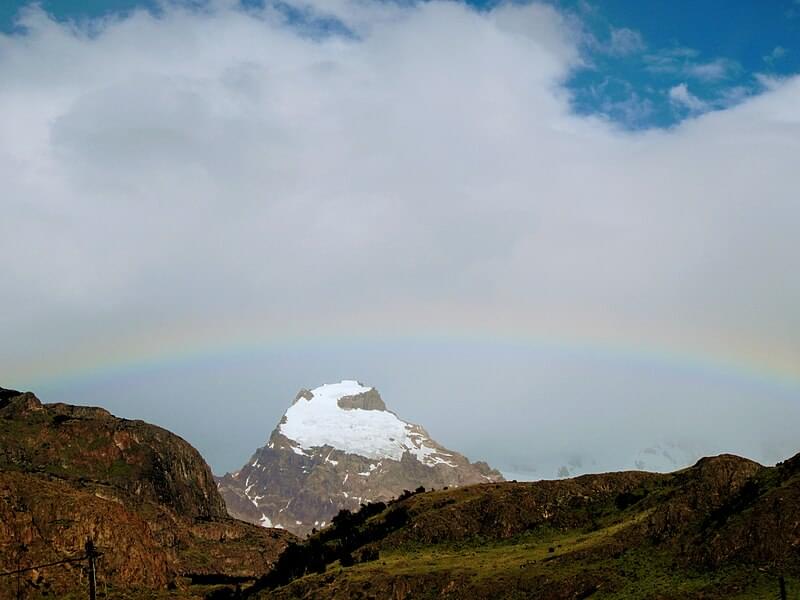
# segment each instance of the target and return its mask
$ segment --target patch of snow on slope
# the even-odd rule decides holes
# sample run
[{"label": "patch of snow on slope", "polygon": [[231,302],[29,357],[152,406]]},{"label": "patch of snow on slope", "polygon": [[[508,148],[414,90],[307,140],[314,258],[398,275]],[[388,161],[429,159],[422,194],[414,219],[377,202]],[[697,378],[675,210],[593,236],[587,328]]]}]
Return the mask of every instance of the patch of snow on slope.
[{"label": "patch of snow on slope", "polygon": [[279,529],[283,529],[283,526],[279,524],[273,524],[270,518],[262,513],[262,517],[259,521],[261,526],[267,528],[271,528],[273,527]]},{"label": "patch of snow on slope", "polygon": [[449,457],[453,455],[443,452],[424,444],[424,437],[419,434],[412,434],[408,437],[412,443],[407,447],[408,451],[421,462],[430,466],[434,466],[438,464],[444,464],[451,467],[458,466],[442,457]]},{"label": "patch of snow on slope", "polygon": [[370,476],[374,470],[375,471],[381,464],[380,462],[376,465],[375,463],[371,463],[369,466],[369,470],[364,472],[359,472],[358,475],[363,476]]}]

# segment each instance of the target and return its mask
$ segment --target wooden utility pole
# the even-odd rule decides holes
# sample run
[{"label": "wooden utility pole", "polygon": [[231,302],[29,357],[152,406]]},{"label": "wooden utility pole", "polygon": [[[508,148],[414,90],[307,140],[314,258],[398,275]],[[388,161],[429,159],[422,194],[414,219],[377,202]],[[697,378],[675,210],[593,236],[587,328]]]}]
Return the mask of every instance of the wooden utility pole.
[{"label": "wooden utility pole", "polygon": [[21,572],[21,545],[18,550],[17,559],[17,575],[16,596],[17,600],[21,600],[21,590],[20,583],[22,570]]},{"label": "wooden utility pole", "polygon": [[95,560],[97,556],[93,542],[91,538],[87,538],[85,546],[86,557],[88,560],[89,569],[88,567],[89,591],[89,600],[96,600],[96,575]]},{"label": "wooden utility pole", "polygon": [[779,576],[779,584],[780,596],[781,600],[787,600],[787,594],[785,577],[783,575]]},{"label": "wooden utility pole", "polygon": [[18,547],[17,554],[17,575],[16,596],[17,600],[22,600],[21,577],[23,570],[21,566],[22,562],[23,553],[27,552],[27,548],[24,543],[20,543]]}]

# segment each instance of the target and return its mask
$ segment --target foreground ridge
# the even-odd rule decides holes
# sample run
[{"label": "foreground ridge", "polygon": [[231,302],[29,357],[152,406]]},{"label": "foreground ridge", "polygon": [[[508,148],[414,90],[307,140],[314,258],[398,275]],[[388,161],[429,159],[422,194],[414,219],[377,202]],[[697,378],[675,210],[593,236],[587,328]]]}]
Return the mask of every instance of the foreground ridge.
[{"label": "foreground ridge", "polygon": [[186,591],[186,597],[193,597],[194,584],[253,579],[267,570],[293,536],[285,532],[260,528],[228,517],[208,466],[193,446],[170,432],[147,423],[117,418],[102,408],[41,403],[33,394],[0,389],[0,572],[14,571],[36,565],[55,565],[49,568],[27,571],[9,585],[9,578],[0,581],[0,599],[15,598],[18,581],[22,597],[64,597],[83,590],[83,561],[66,560],[82,554],[89,537],[102,551],[97,581],[114,597],[146,598],[151,591],[173,589]]},{"label": "foreground ridge", "polygon": [[284,552],[275,567],[248,592],[248,597],[278,599],[415,598],[534,599],[601,598],[777,598],[782,585],[790,599],[800,593],[800,454],[773,468],[731,454],[701,459],[694,466],[671,474],[628,472],[588,475],[572,479],[526,483],[504,482],[405,495],[396,501],[368,505],[355,514],[344,511],[335,516],[332,526]]}]

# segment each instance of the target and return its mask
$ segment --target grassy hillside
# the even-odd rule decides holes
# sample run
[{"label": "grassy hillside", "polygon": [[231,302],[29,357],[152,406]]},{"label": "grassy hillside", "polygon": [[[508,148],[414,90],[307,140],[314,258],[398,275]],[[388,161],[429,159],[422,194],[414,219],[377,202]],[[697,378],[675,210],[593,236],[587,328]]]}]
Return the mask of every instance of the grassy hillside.
[{"label": "grassy hillside", "polygon": [[586,476],[564,481],[492,484],[414,494],[385,505],[370,505],[356,515],[340,514],[333,526],[286,552],[272,571],[248,592],[258,598],[544,598],[779,598],[779,576],[784,578],[790,599],[800,598],[800,456],[770,469],[744,459],[726,455],[702,460],[694,467],[669,475],[633,472]]}]

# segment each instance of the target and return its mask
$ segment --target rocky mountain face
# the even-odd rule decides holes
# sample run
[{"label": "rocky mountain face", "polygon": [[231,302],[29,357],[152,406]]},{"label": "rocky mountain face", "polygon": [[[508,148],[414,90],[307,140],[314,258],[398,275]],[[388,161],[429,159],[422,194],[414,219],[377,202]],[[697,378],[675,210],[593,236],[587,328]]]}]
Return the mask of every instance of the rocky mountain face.
[{"label": "rocky mountain face", "polygon": [[[102,589],[143,595],[135,590],[173,590],[189,595],[193,583],[256,577],[267,569],[293,537],[287,532],[253,526],[229,517],[207,464],[192,446],[167,430],[142,422],[117,418],[103,409],[59,404],[42,404],[33,394],[0,389],[0,572],[81,556],[86,538],[91,537],[102,552],[98,577]],[[23,597],[64,597],[85,587],[85,563],[72,563],[25,573],[20,579]],[[0,598],[16,597],[17,578],[0,582]]]},{"label": "rocky mountain face", "polygon": [[435,443],[422,427],[404,421],[388,409],[377,391],[353,381],[343,381],[337,384],[324,385],[313,390],[301,390],[271,435],[266,446],[258,449],[242,470],[217,479],[229,513],[237,518],[267,526],[284,528],[301,536],[323,527],[342,509],[357,510],[361,504],[394,498],[405,490],[451,487],[502,480],[502,475],[482,462],[471,463],[466,457]]},{"label": "rocky mountain face", "polygon": [[694,466],[667,475],[637,471],[582,476],[572,479],[524,483],[504,482],[408,495],[387,504],[368,505],[355,514],[338,514],[332,526],[285,552],[270,573],[249,589],[246,597],[269,599],[430,598],[470,599],[523,598],[558,600],[581,598],[641,598],[726,600],[730,598],[794,598],[800,594],[800,454],[772,468],[730,454],[700,459]]}]

